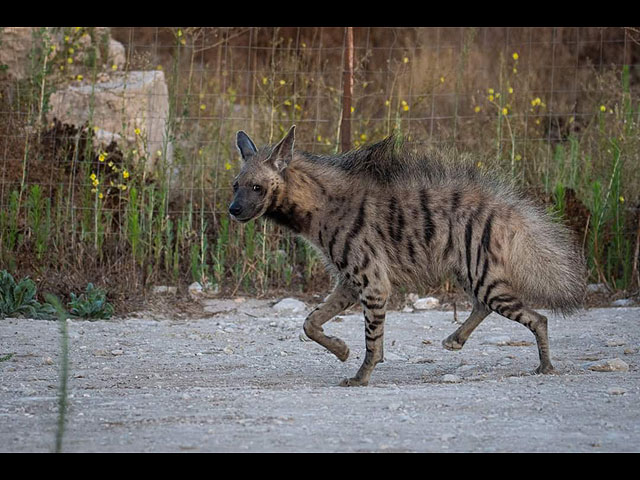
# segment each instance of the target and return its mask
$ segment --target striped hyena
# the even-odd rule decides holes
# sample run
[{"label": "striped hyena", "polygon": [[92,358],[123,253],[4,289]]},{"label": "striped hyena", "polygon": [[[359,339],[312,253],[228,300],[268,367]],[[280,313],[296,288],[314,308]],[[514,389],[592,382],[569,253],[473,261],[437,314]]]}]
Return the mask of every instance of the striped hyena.
[{"label": "striped hyena", "polygon": [[485,317],[493,312],[525,325],[536,337],[540,361],[537,373],[550,373],[553,368],[550,360],[546,317],[532,309],[532,305],[541,305],[566,314],[576,310],[581,302],[585,277],[584,261],[573,246],[567,230],[517,193],[506,183],[489,177],[474,166],[465,163],[446,153],[411,153],[396,137],[337,156],[323,156],[294,150],[294,126],[276,146],[258,149],[244,131],[237,132],[237,146],[243,159],[243,165],[233,184],[234,196],[228,211],[235,220],[245,222],[263,215],[298,234],[315,246],[337,278],[336,288],[304,321],[304,332],[345,362],[350,350],[341,339],[325,335],[322,325],[358,301],[364,306],[366,353],[363,364],[353,378],[342,380],[341,385],[367,385],[375,365],[383,360],[383,334],[386,305],[393,287],[399,285],[427,285],[452,274],[472,298],[473,308],[469,318],[442,343],[446,349],[461,349],[469,336]]}]

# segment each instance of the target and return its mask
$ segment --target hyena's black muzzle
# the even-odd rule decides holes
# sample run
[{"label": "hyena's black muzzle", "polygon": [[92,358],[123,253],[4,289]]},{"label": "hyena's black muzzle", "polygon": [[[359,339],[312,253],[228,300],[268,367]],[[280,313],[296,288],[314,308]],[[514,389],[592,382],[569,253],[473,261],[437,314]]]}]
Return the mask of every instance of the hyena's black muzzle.
[{"label": "hyena's black muzzle", "polygon": [[261,202],[257,201],[253,192],[244,192],[242,187],[234,197],[232,202],[229,206],[229,212],[233,219],[242,222],[246,222],[258,216],[261,212]]}]

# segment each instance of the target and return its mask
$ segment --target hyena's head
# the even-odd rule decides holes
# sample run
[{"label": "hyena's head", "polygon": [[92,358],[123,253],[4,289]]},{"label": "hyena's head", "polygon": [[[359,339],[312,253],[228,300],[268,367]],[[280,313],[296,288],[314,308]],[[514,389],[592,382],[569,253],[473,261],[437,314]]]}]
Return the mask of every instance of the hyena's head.
[{"label": "hyena's head", "polygon": [[245,222],[263,215],[274,200],[278,192],[282,188],[284,181],[284,172],[291,160],[293,153],[295,124],[280,142],[272,148],[267,148],[258,150],[253,142],[244,131],[238,131],[236,138],[236,144],[244,162],[240,172],[235,178],[233,184],[234,195],[233,200],[229,207],[229,212],[234,220]]}]

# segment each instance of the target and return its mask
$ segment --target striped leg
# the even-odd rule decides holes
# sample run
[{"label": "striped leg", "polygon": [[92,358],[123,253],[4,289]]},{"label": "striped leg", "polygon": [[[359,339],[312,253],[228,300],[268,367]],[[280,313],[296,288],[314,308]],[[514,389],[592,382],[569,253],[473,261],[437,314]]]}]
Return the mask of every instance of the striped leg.
[{"label": "striped leg", "polygon": [[377,363],[383,362],[383,346],[384,324],[386,316],[386,304],[388,297],[388,293],[380,294],[376,291],[369,291],[365,290],[361,296],[361,301],[364,308],[365,328],[365,337],[366,353],[363,363],[354,377],[343,380],[340,384],[342,386],[366,386]]},{"label": "striped leg", "polygon": [[484,303],[492,310],[505,317],[520,323],[528,328],[534,335],[536,339],[539,354],[540,364],[534,373],[552,373],[554,369],[551,363],[548,337],[547,318],[533,310],[526,307],[522,303],[508,287],[505,282],[485,295]]},{"label": "striped leg", "polygon": [[303,328],[306,335],[313,340],[323,346],[338,357],[342,362],[347,360],[349,353],[349,348],[341,339],[325,335],[323,331],[322,325],[355,303],[357,299],[357,294],[354,290],[343,284],[339,283],[326,300],[312,311],[305,320]]},{"label": "striped leg", "polygon": [[455,332],[445,339],[442,343],[444,347],[449,350],[457,350],[461,349],[471,334],[477,327],[491,312],[486,306],[477,301],[474,301],[472,312],[468,318]]}]

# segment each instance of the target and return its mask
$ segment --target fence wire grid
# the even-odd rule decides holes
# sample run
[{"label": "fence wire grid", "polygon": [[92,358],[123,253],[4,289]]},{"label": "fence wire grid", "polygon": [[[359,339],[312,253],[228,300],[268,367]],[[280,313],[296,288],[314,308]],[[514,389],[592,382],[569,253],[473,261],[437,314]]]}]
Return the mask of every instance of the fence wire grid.
[{"label": "fence wire grid", "polygon": [[[43,278],[49,270],[77,285],[98,271],[104,284],[117,285],[126,268],[128,282],[147,284],[165,281],[229,285],[231,293],[292,287],[311,292],[327,279],[312,250],[277,227],[263,222],[240,228],[227,220],[232,178],[241,166],[234,142],[237,130],[245,130],[257,144],[274,143],[295,123],[297,149],[332,154],[374,142],[396,131],[415,144],[473,153],[477,167],[509,176],[530,194],[566,219],[589,260],[591,280],[615,289],[638,288],[640,105],[640,27],[461,28],[321,27],[54,27],[31,28],[23,43],[16,45],[14,28],[0,30],[0,148],[1,268]],[[21,48],[25,52],[22,71],[7,59]]]}]

